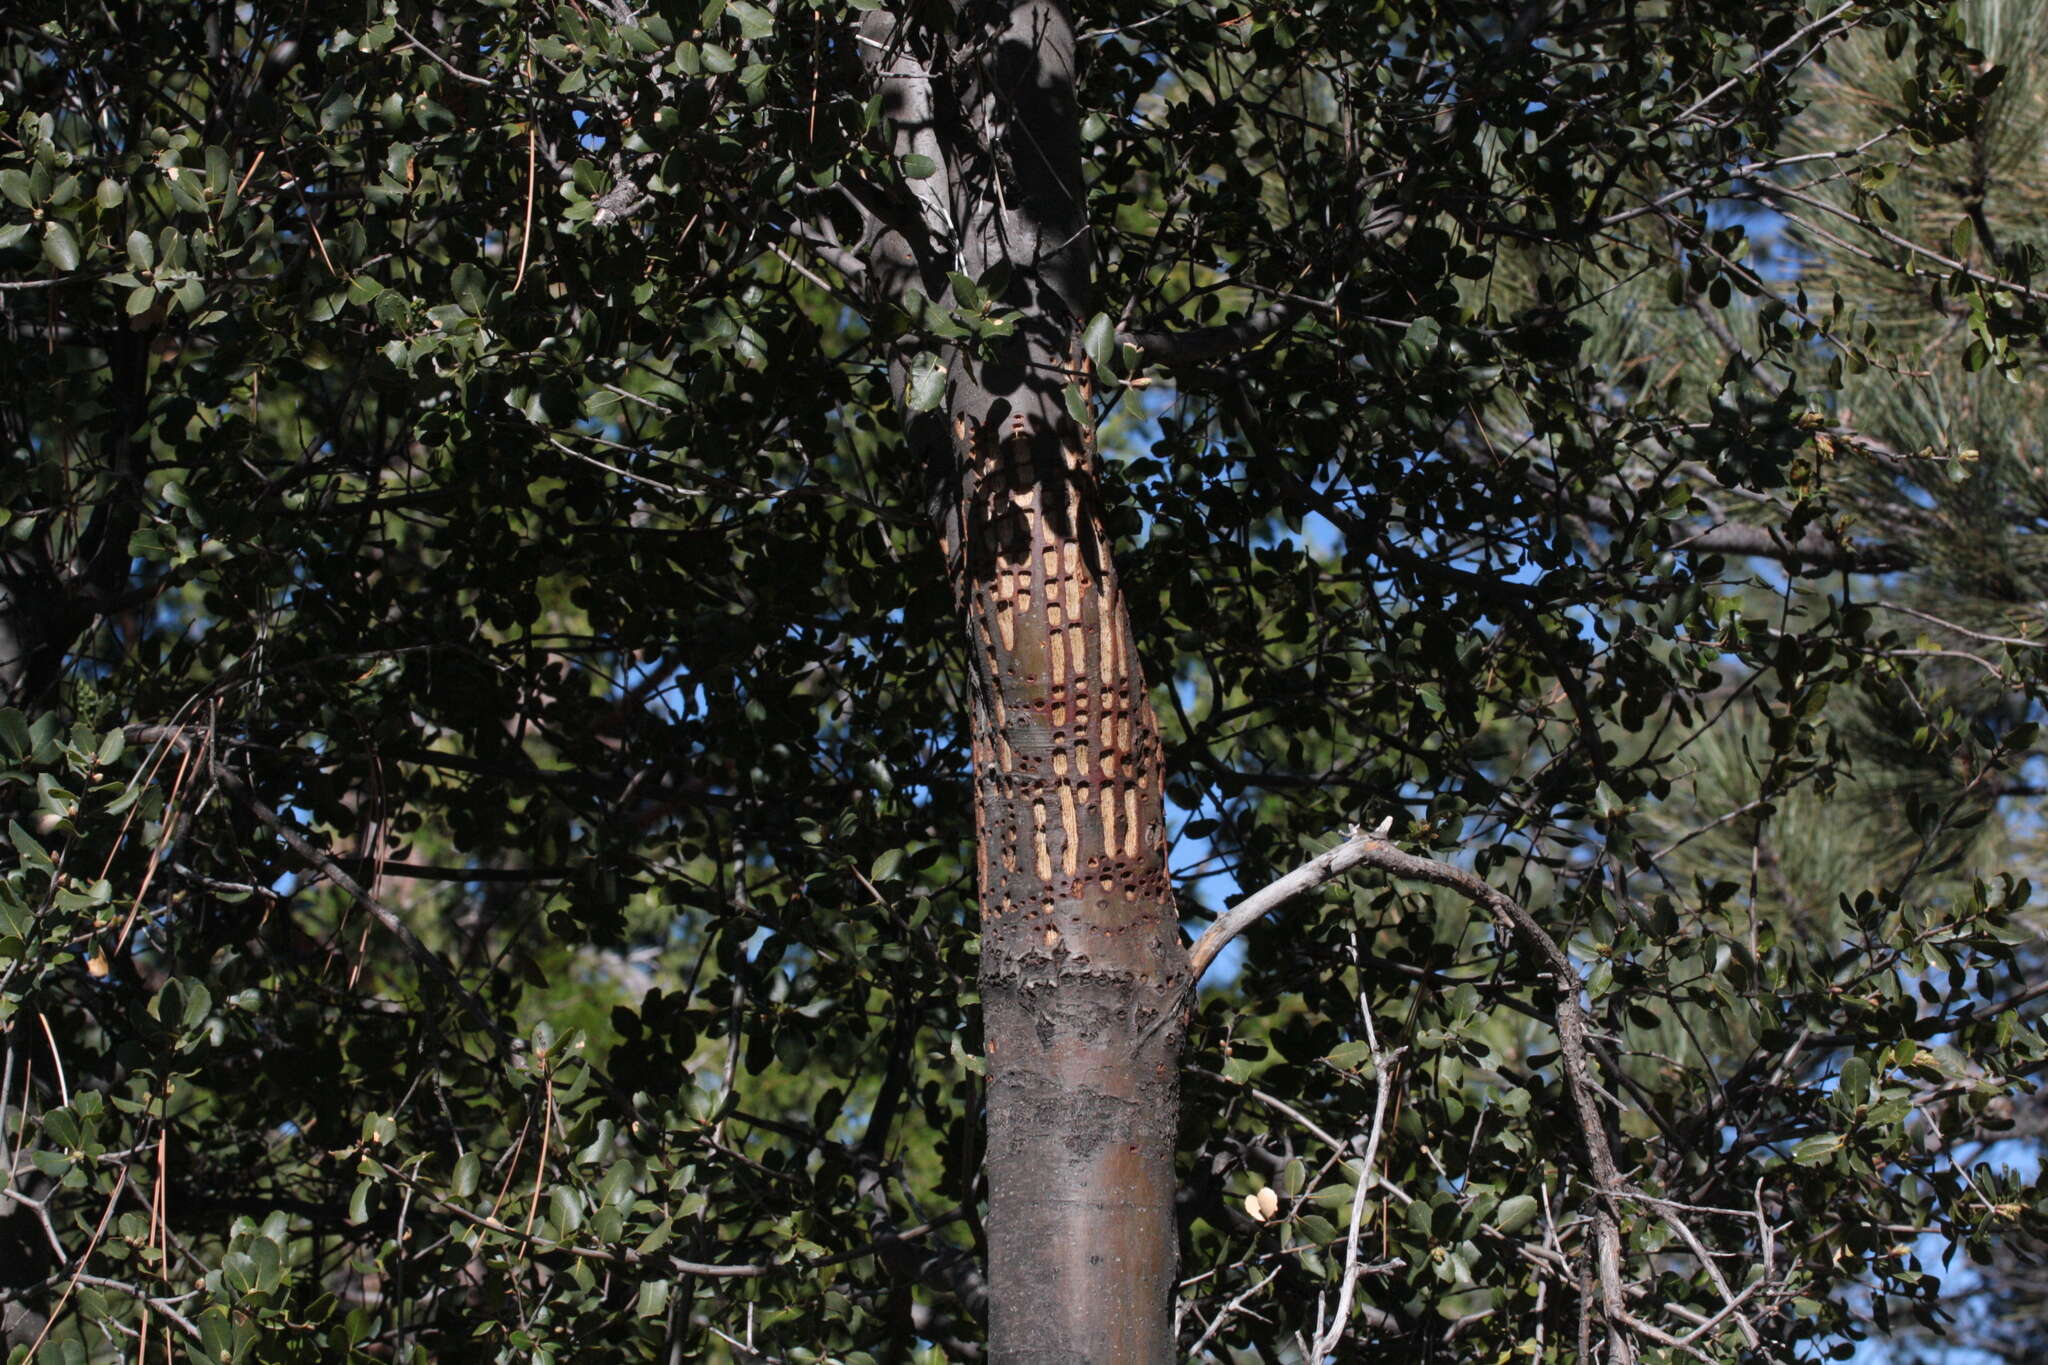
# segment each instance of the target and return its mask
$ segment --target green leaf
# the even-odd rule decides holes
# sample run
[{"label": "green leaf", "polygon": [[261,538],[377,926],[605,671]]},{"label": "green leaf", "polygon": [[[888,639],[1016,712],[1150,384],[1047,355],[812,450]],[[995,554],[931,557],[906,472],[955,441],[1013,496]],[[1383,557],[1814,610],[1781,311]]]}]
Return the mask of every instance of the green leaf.
[{"label": "green leaf", "polygon": [[737,20],[742,38],[751,41],[769,37],[774,32],[775,22],[772,12],[746,0],[728,0],[726,11],[727,15]]},{"label": "green leaf", "polygon": [[12,707],[0,708],[0,745],[4,745],[8,757],[17,759],[27,755],[31,746],[29,726],[21,711]]},{"label": "green leaf", "polygon": [[1845,1139],[1842,1134],[1821,1134],[1803,1140],[1794,1146],[1791,1152],[1791,1159],[1796,1164],[1804,1166],[1817,1165],[1831,1157],[1844,1143]]},{"label": "green leaf", "polygon": [[637,1294],[635,1316],[644,1319],[660,1317],[666,1313],[671,1288],[669,1280],[641,1280]]},{"label": "green leaf", "polygon": [[948,274],[954,301],[958,307],[972,310],[981,309],[986,299],[980,288],[970,277],[961,272],[955,271]]},{"label": "green leaf", "polygon": [[1092,416],[1086,399],[1078,383],[1070,383],[1064,386],[1063,395],[1063,402],[1066,413],[1077,425],[1085,428],[1091,424]]},{"label": "green leaf", "polygon": [[132,267],[139,272],[150,270],[155,264],[157,257],[154,243],[147,233],[137,230],[128,233],[125,243],[127,255]]},{"label": "green leaf", "polygon": [[282,1279],[283,1265],[282,1254],[277,1243],[268,1237],[258,1237],[249,1244],[247,1252],[255,1268],[255,1287],[260,1290],[274,1289]]},{"label": "green leaf", "polygon": [[51,869],[54,865],[45,851],[29,832],[16,821],[10,820],[8,824],[9,840],[26,863],[45,870]]},{"label": "green leaf", "polygon": [[28,176],[19,169],[8,168],[0,171],[0,195],[21,208],[35,208],[35,201]]},{"label": "green leaf", "polygon": [[869,872],[869,879],[878,884],[888,881],[894,877],[903,859],[904,850],[899,847],[885,850],[874,859]]},{"label": "green leaf", "polygon": [[1354,1040],[1340,1044],[1327,1055],[1325,1060],[1334,1066],[1348,1071],[1371,1067],[1372,1051],[1370,1043],[1364,1040]]},{"label": "green leaf", "polygon": [[899,163],[903,174],[910,179],[925,179],[937,174],[938,164],[932,157],[918,153],[911,153],[903,156]]},{"label": "green leaf", "polygon": [[947,387],[947,372],[945,366],[931,352],[921,352],[912,360],[905,395],[905,404],[914,412],[927,412],[938,408],[945,398]]},{"label": "green leaf", "polygon": [[647,57],[663,49],[663,44],[656,40],[654,36],[638,25],[624,25],[616,30],[617,34],[635,56]]},{"label": "green leaf", "polygon": [[482,1163],[474,1151],[464,1154],[457,1162],[451,1178],[451,1190],[457,1198],[467,1198],[474,1194],[479,1184]]},{"label": "green leaf", "polygon": [[1335,1227],[1328,1219],[1316,1214],[1299,1215],[1298,1226],[1301,1239],[1314,1245],[1327,1246],[1337,1241],[1337,1232]]},{"label": "green leaf", "polygon": [[221,1272],[222,1279],[238,1298],[247,1295],[256,1287],[257,1268],[253,1258],[240,1250],[230,1250],[223,1256]]},{"label": "green leaf", "polygon": [[488,299],[489,287],[488,277],[475,265],[465,262],[455,268],[450,277],[451,288],[456,301],[464,311],[472,315],[481,315]]},{"label": "green leaf", "polygon": [[[1496,1307],[1497,1293],[1494,1289],[1475,1288],[1447,1295],[1435,1303],[1435,1310],[1439,1316],[1454,1322],[1476,1314],[1486,1312]],[[1469,1282],[1469,1272],[1459,1278],[1465,1282]],[[1460,1258],[1460,1269],[1465,1269]]]},{"label": "green leaf", "polygon": [[347,1222],[360,1225],[368,1219],[368,1201],[375,1188],[375,1179],[366,1177],[358,1182],[353,1191],[348,1205]]},{"label": "green leaf", "polygon": [[46,1111],[43,1116],[43,1131],[57,1146],[68,1149],[74,1149],[82,1146],[82,1133],[76,1118],[71,1112],[61,1108]]},{"label": "green leaf", "polygon": [[320,108],[318,114],[319,127],[326,132],[335,132],[354,117],[357,108],[354,94],[345,87],[337,87]]},{"label": "green leaf", "polygon": [[1539,1201],[1534,1195],[1520,1194],[1502,1200],[1494,1212],[1491,1224],[1504,1234],[1513,1234],[1529,1223],[1540,1209]]},{"label": "green leaf", "polygon": [[1867,1095],[1872,1075],[1868,1062],[1860,1056],[1852,1056],[1843,1063],[1838,1080],[1838,1092],[1848,1103],[1855,1104],[1862,1103]]},{"label": "green leaf", "polygon": [[186,980],[182,1003],[181,1022],[185,1029],[192,1029],[205,1020],[212,1008],[211,995],[206,986],[197,980]]},{"label": "green leaf", "polygon": [[53,220],[45,225],[43,244],[43,256],[57,270],[68,272],[77,270],[80,259],[78,243],[65,223]]},{"label": "green leaf", "polygon": [[1106,379],[1112,376],[1112,366],[1116,357],[1116,329],[1114,321],[1107,312],[1096,314],[1088,323],[1083,333],[1082,344],[1085,353],[1095,365],[1098,374]]},{"label": "green leaf", "polygon": [[1311,1202],[1320,1207],[1328,1209],[1345,1209],[1350,1205],[1356,1194],[1356,1186],[1351,1183],[1338,1183],[1319,1187],[1311,1197]]},{"label": "green leaf", "polygon": [[552,1188],[549,1193],[549,1218],[564,1235],[576,1231],[582,1224],[584,1205],[579,1192],[571,1186],[559,1185]]}]

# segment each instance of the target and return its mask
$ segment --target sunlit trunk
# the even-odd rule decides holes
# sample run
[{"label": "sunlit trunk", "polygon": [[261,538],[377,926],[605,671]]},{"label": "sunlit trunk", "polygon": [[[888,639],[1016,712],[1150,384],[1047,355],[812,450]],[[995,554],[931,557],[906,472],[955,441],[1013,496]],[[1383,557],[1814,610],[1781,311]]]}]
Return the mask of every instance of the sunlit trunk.
[{"label": "sunlit trunk", "polygon": [[981,977],[989,1083],[991,1349],[1000,1362],[1164,1362],[1171,1358],[1170,1307],[1177,1261],[1173,1170],[1186,961],[1168,875],[1160,743],[1099,509],[1093,443],[1057,405],[1067,357],[1037,350],[1027,368],[1049,377],[996,398],[970,391],[953,405],[958,485],[941,532],[970,640],[982,927]]}]

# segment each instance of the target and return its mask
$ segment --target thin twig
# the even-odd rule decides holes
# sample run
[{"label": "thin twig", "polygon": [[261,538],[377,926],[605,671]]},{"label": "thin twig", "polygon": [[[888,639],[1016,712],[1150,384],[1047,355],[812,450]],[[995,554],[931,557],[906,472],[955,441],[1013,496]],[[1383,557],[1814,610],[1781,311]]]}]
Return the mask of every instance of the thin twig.
[{"label": "thin twig", "polygon": [[469,84],[489,89],[496,88],[496,83],[489,79],[466,72],[458,68],[403,26],[394,22],[394,28],[416,49],[428,57],[457,79]]},{"label": "thin twig", "polygon": [[1841,5],[1796,31],[1774,47],[1755,58],[1749,65],[1729,77],[1720,85],[1702,97],[1666,125],[1671,128],[1683,124],[1722,95],[1733,89],[1749,76],[1813,33],[1855,8],[1859,0],[1846,0]]},{"label": "thin twig", "polygon": [[45,1035],[52,1060],[56,1068],[60,1101],[63,1106],[68,1107],[70,1102],[66,1078],[60,1054],[46,1014],[39,1013],[37,1017]]},{"label": "thin twig", "polygon": [[85,1272],[85,1266],[104,1235],[114,1209],[127,1182],[128,1169],[124,1164],[120,1171],[113,1189],[91,1236],[78,1257],[78,1263],[56,1305],[45,1320],[38,1335],[29,1348],[25,1360],[32,1361],[52,1328],[61,1318],[63,1311]]},{"label": "thin twig", "polygon": [[1275,1268],[1262,1279],[1225,1303],[1187,1353],[1190,1360],[1198,1357],[1204,1346],[1228,1320],[1247,1300],[1270,1284],[1280,1274],[1280,1268]]},{"label": "thin twig", "polygon": [[[321,871],[400,941],[413,958],[457,997],[474,1020],[508,1053],[513,1043],[487,1008],[464,985],[456,972],[443,958],[420,939],[397,913],[370,894],[337,862],[314,845],[273,811],[233,770],[208,754],[201,756],[217,782],[304,861]],[[177,747],[193,744],[183,728],[142,727],[130,733],[130,738],[143,742],[161,741]]]},{"label": "thin twig", "polygon": [[2014,637],[1974,631],[1935,615],[1901,604],[1879,599],[1871,604],[1881,609],[1916,618],[1956,634],[1978,641],[2034,650],[2048,649],[2048,642],[2020,637]]},{"label": "thin twig", "polygon": [[1344,1266],[1336,1309],[1326,1332],[1319,1332],[1309,1358],[1319,1361],[1340,1343],[1348,1325],[1356,1282],[1361,1272],[1358,1260],[1366,1194],[1373,1184],[1372,1175],[1383,1132],[1388,1099],[1394,1087],[1393,1069],[1405,1049],[1383,1053],[1378,1042],[1369,1001],[1361,1001],[1363,1019],[1375,1072],[1376,1089],[1373,1114],[1361,1166],[1355,1181]]},{"label": "thin twig", "polygon": [[[527,122],[527,189],[518,263],[512,292],[516,294],[521,286],[528,263],[532,221],[536,190],[537,115],[529,102]],[[526,59],[523,70],[527,81],[529,101],[531,97],[531,56]]]},{"label": "thin twig", "polygon": [[1365,864],[1399,877],[1447,888],[1489,912],[1500,932],[1536,956],[1548,982],[1565,1086],[1591,1171],[1595,1202],[1591,1213],[1601,1313],[1607,1323],[1615,1360],[1632,1360],[1635,1353],[1623,1334],[1632,1331],[1675,1349],[1695,1350],[1628,1312],[1623,1284],[1619,1200],[1633,1192],[1620,1175],[1598,1106],[1600,1091],[1591,1074],[1590,1020],[1580,999],[1583,983],[1566,952],[1523,905],[1469,870],[1399,850],[1375,835],[1354,830],[1349,840],[1241,903],[1202,936],[1195,948],[1211,945],[1202,962],[1266,911],[1352,867]]}]

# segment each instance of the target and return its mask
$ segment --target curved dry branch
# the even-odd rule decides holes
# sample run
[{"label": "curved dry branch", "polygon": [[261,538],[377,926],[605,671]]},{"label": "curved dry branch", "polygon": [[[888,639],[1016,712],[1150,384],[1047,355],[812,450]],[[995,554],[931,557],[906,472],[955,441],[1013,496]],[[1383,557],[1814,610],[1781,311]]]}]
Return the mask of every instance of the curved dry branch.
[{"label": "curved dry branch", "polygon": [[1374,849],[1396,851],[1382,840],[1391,827],[1391,821],[1385,821],[1370,834],[1354,829],[1350,838],[1238,903],[1210,925],[1190,948],[1188,979],[1192,988],[1222,949],[1269,912],[1283,904],[1338,877],[1368,859]]},{"label": "curved dry branch", "polygon": [[1636,1354],[1627,1334],[1637,1334],[1668,1347],[1694,1354],[1698,1330],[1680,1339],[1637,1317],[1629,1308],[1622,1273],[1620,1199],[1637,1198],[1650,1205],[1699,1258],[1723,1295],[1726,1307],[1713,1321],[1733,1318],[1752,1345],[1757,1339],[1754,1327],[1739,1310],[1748,1293],[1736,1295],[1721,1277],[1710,1255],[1668,1203],[1636,1192],[1620,1175],[1598,1104],[1600,1091],[1592,1073],[1591,1023],[1581,997],[1583,982],[1564,949],[1519,902],[1466,868],[1399,850],[1384,839],[1388,823],[1369,833],[1354,828],[1347,840],[1239,903],[1207,929],[1190,950],[1190,981],[1196,980],[1222,947],[1271,910],[1359,865],[1449,889],[1489,913],[1501,934],[1534,956],[1551,995],[1551,1015],[1558,1036],[1560,1065],[1594,1184],[1593,1226],[1602,1315],[1608,1324],[1611,1361],[1632,1361]]}]

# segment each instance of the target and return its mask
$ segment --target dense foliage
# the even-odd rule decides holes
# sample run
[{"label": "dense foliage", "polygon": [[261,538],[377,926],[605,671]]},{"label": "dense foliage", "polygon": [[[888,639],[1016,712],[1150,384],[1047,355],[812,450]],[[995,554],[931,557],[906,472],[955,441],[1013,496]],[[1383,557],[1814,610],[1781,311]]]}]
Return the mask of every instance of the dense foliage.
[{"label": "dense foliage", "polygon": [[[979,1025],[964,646],[903,425],[1012,326],[1008,278],[882,278],[866,224],[904,224],[931,266],[934,180],[1011,174],[942,120],[931,152],[901,153],[855,34],[882,12],[890,62],[972,66],[991,6],[866,1],[28,4],[0,16],[0,315],[10,387],[0,416],[0,790],[13,856],[0,874],[0,1309],[15,1356],[68,1360],[976,1359],[983,1316]],[[1552,970],[1454,887],[1357,872],[1269,917],[1194,1004],[1184,1081],[1181,1344],[1206,1359],[1302,1360],[1359,1269],[1339,1359],[1816,1358],[1935,1310],[1947,1248],[1981,1258],[2041,1216],[2023,1178],[1980,1162],[2044,1051],[2014,835],[2042,684],[2039,442],[1954,418],[1958,400],[2037,373],[2036,245],[1981,226],[1996,183],[2039,170],[2008,131],[2040,98],[1948,7],[1924,3],[1098,4],[1076,7],[1096,310],[1073,329],[1139,651],[1156,689],[1190,921],[1382,818],[1399,848],[1486,881],[1567,954],[1589,1014],[1599,1140],[1573,1118]]]}]

